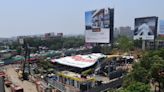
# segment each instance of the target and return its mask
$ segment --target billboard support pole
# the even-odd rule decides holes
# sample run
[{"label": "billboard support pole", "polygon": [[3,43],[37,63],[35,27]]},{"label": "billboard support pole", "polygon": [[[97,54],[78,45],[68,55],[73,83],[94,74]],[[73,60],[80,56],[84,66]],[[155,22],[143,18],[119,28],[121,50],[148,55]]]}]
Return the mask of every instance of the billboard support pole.
[{"label": "billboard support pole", "polygon": [[154,37],[154,51],[157,47],[158,50],[158,45],[156,45],[157,32],[158,26],[158,17],[156,17],[156,22],[155,29],[156,29]]},{"label": "billboard support pole", "polygon": [[109,19],[110,17],[109,21],[110,25],[109,31],[110,35],[109,33],[110,37],[108,38],[110,38],[111,48],[113,48],[113,44],[114,40],[113,37],[114,39],[113,35],[114,29],[114,9],[109,9],[110,13]]},{"label": "billboard support pole", "polygon": [[145,50],[145,45],[146,41],[144,40],[142,40],[142,50]]},{"label": "billboard support pole", "polygon": [[155,51],[157,46],[156,43],[156,39],[154,39],[154,49]]}]

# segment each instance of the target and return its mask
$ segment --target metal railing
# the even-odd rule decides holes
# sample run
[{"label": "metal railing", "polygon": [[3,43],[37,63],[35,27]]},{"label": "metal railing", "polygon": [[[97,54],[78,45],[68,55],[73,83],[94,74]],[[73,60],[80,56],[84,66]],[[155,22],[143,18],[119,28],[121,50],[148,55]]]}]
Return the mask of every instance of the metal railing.
[{"label": "metal railing", "polygon": [[61,83],[49,78],[48,81],[49,84],[55,88],[63,92],[66,92],[66,88],[65,88],[64,84]]}]

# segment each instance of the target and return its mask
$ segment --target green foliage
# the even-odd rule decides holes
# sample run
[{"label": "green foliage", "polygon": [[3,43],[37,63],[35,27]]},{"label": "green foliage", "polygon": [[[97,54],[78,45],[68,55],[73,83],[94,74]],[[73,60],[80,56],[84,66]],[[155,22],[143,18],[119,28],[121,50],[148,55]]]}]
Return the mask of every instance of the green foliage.
[{"label": "green foliage", "polygon": [[123,84],[123,88],[124,88],[128,87],[130,83],[134,81],[132,74],[127,74],[124,78]]},{"label": "green foliage", "polygon": [[39,64],[39,66],[43,68],[45,70],[46,70],[53,67],[53,63],[52,65],[49,61],[40,61]]},{"label": "green foliage", "polygon": [[159,72],[160,74],[160,70],[163,70],[164,68],[164,64],[158,63],[154,63],[151,68],[150,75],[151,73],[151,77],[155,79],[155,81],[159,81],[157,82],[163,81],[164,77],[164,76],[160,76]]},{"label": "green foliage", "polygon": [[146,83],[150,82],[149,81],[149,73],[148,75],[149,71],[148,71],[144,68],[139,66],[139,67],[134,68],[132,72],[130,73],[132,73],[132,77],[133,77],[135,81]]},{"label": "green foliage", "polygon": [[[163,50],[164,51],[162,48],[161,50],[151,51],[145,53],[140,60],[140,62],[138,62],[133,65],[133,69],[129,74],[125,76],[123,86],[125,90],[120,92],[123,92],[150,92],[148,91],[143,91],[138,89],[137,86],[141,87],[141,89],[145,89],[145,90],[149,87],[145,87],[147,88],[141,86],[141,84],[139,85],[138,83],[133,86],[129,86],[132,85],[136,82],[138,82],[143,83],[148,85],[150,80],[155,80],[155,81],[160,83],[164,83],[164,76],[161,76],[159,73],[164,70],[164,60],[163,56],[164,58],[163,52],[164,54]],[[132,89],[135,89],[139,91],[132,91]],[[129,90],[131,91],[128,91]]]},{"label": "green foliage", "polygon": [[157,50],[159,51],[159,55],[158,53],[159,57],[161,57],[164,61],[164,48],[162,49]]},{"label": "green foliage", "polygon": [[150,86],[147,84],[146,84],[139,82],[134,82],[130,84],[129,85],[128,87],[121,90],[118,92],[150,92]]},{"label": "green foliage", "polygon": [[134,63],[133,69],[130,73],[125,76],[124,79],[123,87],[128,87],[129,85],[130,84],[135,81],[141,82],[144,83],[149,83],[149,78],[150,74],[149,76],[149,71],[148,71],[144,68],[139,65],[141,64],[136,63],[135,65]]},{"label": "green foliage", "polygon": [[[56,37],[51,39],[43,40],[40,38],[29,38],[31,37],[25,38],[25,42],[29,44],[29,46],[34,47],[38,49],[39,46],[45,46],[53,50],[56,50],[64,48],[70,48],[83,46],[85,42],[84,41],[84,37],[82,36],[73,36],[69,37],[65,37],[59,38],[61,37]],[[11,46],[9,46],[13,49],[18,49],[17,46],[18,48],[19,44],[18,42],[13,42]]]},{"label": "green foliage", "polygon": [[112,89],[107,92],[150,92],[150,85],[139,82],[134,82],[130,83],[126,88],[122,88],[115,90],[117,89]]},{"label": "green foliage", "polygon": [[63,47],[65,48],[69,48],[78,47],[84,45],[84,38],[80,36],[76,36],[78,37],[69,37],[63,38]]},{"label": "green foliage", "polygon": [[137,48],[142,48],[142,40],[140,39],[138,40],[134,40],[134,46]]},{"label": "green foliage", "polygon": [[94,69],[91,69],[91,68],[87,70],[82,72],[83,73],[81,74],[86,76],[93,73],[94,71]]},{"label": "green foliage", "polygon": [[148,51],[147,54],[146,52],[144,56],[152,57],[156,55],[157,55],[163,59],[164,59],[164,48],[161,49],[153,51],[155,50],[151,51]]},{"label": "green foliage", "polygon": [[108,55],[106,54],[111,54],[111,50],[112,51],[110,46],[105,46],[101,47],[101,53]]},{"label": "green foliage", "polygon": [[98,46],[95,46],[92,48],[92,52],[95,53],[100,53],[101,51],[101,46],[97,45]]},{"label": "green foliage", "polygon": [[129,38],[125,36],[122,36],[117,39],[118,47],[120,49],[124,51],[128,51],[132,49],[133,49],[133,45],[134,45],[133,41],[129,39]]}]

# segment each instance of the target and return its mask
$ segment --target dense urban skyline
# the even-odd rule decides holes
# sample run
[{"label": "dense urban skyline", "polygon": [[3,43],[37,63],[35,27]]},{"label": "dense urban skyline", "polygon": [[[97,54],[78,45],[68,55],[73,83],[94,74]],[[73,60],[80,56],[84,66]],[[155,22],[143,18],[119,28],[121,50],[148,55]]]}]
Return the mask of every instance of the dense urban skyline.
[{"label": "dense urban skyline", "polygon": [[162,0],[157,0],[159,1],[153,0],[101,0],[67,0],[69,1],[63,0],[47,0],[49,1],[41,0],[13,0],[4,0],[0,2],[0,37],[9,37],[21,35],[27,35],[40,34],[48,32],[56,32],[54,33],[62,32],[65,34],[84,34],[85,27],[84,25],[85,21],[84,16],[85,11],[107,7],[111,7],[115,9],[115,27],[124,26],[129,26],[133,27],[134,23],[134,18],[138,17],[151,16],[158,16],[160,20],[161,19],[164,19],[164,13],[163,11],[164,7],[163,5],[164,1]]}]

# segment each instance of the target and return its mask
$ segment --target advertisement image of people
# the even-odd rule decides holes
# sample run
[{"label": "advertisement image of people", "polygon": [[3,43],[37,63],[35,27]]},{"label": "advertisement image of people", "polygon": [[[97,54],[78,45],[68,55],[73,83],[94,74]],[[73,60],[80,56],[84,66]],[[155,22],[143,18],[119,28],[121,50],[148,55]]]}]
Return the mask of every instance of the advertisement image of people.
[{"label": "advertisement image of people", "polygon": [[135,21],[135,25],[134,36],[134,40],[138,39],[147,40],[154,40],[154,38],[157,33],[157,22],[158,18],[156,17],[147,17],[143,18],[136,18]]}]

